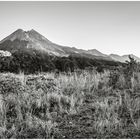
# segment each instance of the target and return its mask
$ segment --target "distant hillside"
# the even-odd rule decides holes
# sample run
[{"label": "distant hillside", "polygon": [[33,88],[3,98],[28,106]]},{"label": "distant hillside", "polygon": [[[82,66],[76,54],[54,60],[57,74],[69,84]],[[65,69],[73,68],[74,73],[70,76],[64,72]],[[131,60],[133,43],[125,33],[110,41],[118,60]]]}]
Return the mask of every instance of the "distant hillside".
[{"label": "distant hillside", "polygon": [[99,56],[108,57],[108,56],[102,53],[95,49],[92,49],[85,52],[92,55]]},{"label": "distant hillside", "polygon": [[133,58],[138,62],[140,62],[140,58],[132,54],[120,56],[116,54],[110,54],[109,56],[114,60],[116,61],[123,62],[123,63],[127,61],[129,61],[129,55]]},{"label": "distant hillside", "polygon": [[[140,58],[132,54],[130,54],[130,56],[134,58],[137,62],[140,62]],[[129,55],[124,55],[121,57],[126,60],[124,61],[129,61]]]},{"label": "distant hillside", "polygon": [[125,59],[123,57],[116,54],[110,54],[110,56],[113,60],[121,62],[125,62]]}]

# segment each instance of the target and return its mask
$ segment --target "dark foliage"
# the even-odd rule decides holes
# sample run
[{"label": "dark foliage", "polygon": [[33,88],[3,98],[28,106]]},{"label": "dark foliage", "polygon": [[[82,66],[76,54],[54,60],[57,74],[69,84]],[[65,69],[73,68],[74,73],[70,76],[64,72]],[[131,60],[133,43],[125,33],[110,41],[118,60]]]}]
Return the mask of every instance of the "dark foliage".
[{"label": "dark foliage", "polygon": [[[10,57],[0,57],[0,71],[3,72],[11,72],[18,73],[22,71],[27,74],[30,73],[44,72],[57,70],[63,72],[68,72],[68,71],[72,72],[76,69],[84,69],[88,67],[96,67],[96,69],[98,72],[102,72],[106,69],[111,69],[120,65],[122,65],[121,63],[107,60],[94,59],[81,56],[71,55],[68,57],[58,57],[49,55],[45,53],[34,50],[28,49],[24,49],[24,46],[23,49],[17,50],[11,50],[12,56]],[[23,46],[27,43],[26,42],[22,42]],[[7,42],[5,43],[9,43],[11,42]]]}]

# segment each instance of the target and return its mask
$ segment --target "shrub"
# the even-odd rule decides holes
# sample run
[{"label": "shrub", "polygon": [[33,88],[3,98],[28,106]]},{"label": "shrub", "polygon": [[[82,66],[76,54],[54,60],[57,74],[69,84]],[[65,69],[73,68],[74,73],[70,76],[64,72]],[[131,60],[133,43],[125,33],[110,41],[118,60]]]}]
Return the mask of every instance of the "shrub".
[{"label": "shrub", "polygon": [[0,89],[0,94],[8,94],[12,93],[17,94],[22,93],[24,91],[24,87],[21,82],[19,78],[14,76],[13,74],[0,74],[0,86],[1,84]]}]

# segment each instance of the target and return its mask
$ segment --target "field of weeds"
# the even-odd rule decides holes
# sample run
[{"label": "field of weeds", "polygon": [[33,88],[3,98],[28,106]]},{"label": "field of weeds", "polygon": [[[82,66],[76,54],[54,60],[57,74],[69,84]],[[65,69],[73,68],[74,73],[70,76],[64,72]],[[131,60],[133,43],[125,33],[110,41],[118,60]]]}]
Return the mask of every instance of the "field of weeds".
[{"label": "field of weeds", "polygon": [[67,74],[44,73],[36,75],[25,75],[22,73],[18,74],[6,73],[0,73],[0,138],[65,138],[63,139],[72,138],[140,138],[140,72],[135,72],[131,75],[127,76],[119,71],[104,71],[104,73],[98,73],[95,71],[88,72],[84,71],[80,73],[76,72]]}]

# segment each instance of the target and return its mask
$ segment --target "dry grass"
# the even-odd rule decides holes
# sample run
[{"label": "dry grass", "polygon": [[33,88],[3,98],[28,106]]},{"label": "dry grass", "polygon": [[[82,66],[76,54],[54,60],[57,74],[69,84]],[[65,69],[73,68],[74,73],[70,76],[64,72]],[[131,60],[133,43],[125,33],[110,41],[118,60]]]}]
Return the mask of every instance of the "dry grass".
[{"label": "dry grass", "polygon": [[80,74],[75,73],[65,74],[60,73],[60,74],[56,76],[55,73],[41,73],[37,75],[24,75],[24,73],[17,74],[7,73],[1,73],[0,76],[0,138],[140,138],[140,100],[140,73],[135,73],[131,78],[131,89],[124,89],[126,83],[124,76],[120,73],[117,83],[115,80],[115,87],[111,85],[114,81],[110,80],[110,72],[106,71],[101,74],[94,71],[90,73],[86,71]]}]

